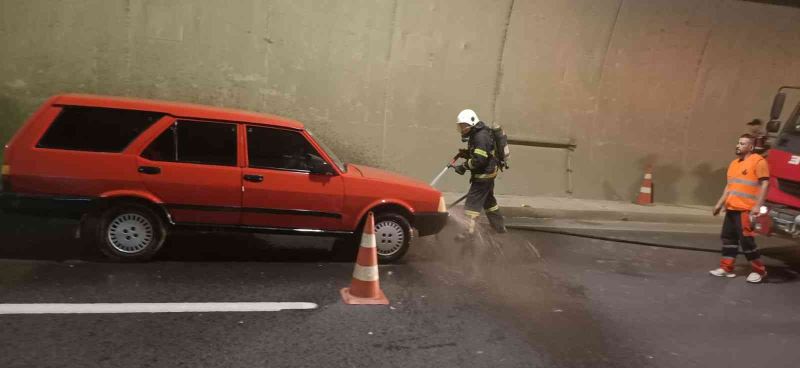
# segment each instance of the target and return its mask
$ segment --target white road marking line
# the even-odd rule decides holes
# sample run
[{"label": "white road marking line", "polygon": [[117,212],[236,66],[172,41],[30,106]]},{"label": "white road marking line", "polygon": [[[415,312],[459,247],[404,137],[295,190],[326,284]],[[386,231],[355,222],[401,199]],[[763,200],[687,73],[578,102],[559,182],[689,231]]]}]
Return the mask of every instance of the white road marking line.
[{"label": "white road marking line", "polygon": [[220,303],[99,303],[83,304],[61,303],[29,304],[0,304],[0,315],[5,314],[108,314],[131,313],[161,313],[202,312],[270,312],[286,310],[297,310],[314,309],[318,307],[316,303],[297,302],[222,302]]}]

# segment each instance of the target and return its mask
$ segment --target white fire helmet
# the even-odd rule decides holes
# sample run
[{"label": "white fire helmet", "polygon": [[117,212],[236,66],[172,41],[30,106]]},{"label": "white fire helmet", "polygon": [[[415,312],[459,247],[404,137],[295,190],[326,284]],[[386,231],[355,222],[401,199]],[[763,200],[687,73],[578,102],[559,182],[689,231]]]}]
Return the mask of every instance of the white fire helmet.
[{"label": "white fire helmet", "polygon": [[457,123],[467,124],[470,126],[474,126],[480,121],[477,115],[473,110],[469,109],[465,109],[458,114]]}]

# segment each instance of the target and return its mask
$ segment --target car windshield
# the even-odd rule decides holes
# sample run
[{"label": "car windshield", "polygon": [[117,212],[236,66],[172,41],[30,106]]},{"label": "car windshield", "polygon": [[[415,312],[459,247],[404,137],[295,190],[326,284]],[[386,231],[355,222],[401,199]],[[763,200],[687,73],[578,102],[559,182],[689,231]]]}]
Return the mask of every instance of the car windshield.
[{"label": "car windshield", "polygon": [[317,143],[328,156],[333,160],[335,165],[343,172],[347,171],[345,163],[339,159],[331,149],[321,140],[313,134],[310,130],[306,129],[308,133]]}]

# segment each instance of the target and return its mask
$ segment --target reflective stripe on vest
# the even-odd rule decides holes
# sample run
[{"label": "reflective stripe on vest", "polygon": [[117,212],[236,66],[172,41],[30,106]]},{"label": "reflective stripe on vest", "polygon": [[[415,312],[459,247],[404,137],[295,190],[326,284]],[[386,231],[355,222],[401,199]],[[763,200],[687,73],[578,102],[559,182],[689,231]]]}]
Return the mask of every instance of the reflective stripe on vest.
[{"label": "reflective stripe on vest", "polygon": [[756,181],[747,180],[739,178],[731,178],[728,182],[729,184],[732,183],[742,184],[751,186],[760,187],[759,183]]},{"label": "reflective stripe on vest", "polygon": [[495,178],[498,174],[498,170],[496,166],[494,172],[490,173],[480,174],[473,174],[472,177],[474,179],[486,179]]},{"label": "reflective stripe on vest", "polygon": [[747,198],[747,199],[751,199],[755,201],[757,199],[757,195],[750,194],[737,191],[730,191],[729,194],[730,195]]}]

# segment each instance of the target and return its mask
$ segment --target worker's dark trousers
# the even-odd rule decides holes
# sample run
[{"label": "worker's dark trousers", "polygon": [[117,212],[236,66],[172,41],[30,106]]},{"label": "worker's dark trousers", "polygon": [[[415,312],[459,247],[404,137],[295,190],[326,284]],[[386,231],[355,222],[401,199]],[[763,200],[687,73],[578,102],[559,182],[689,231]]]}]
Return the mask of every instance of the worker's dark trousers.
[{"label": "worker's dark trousers", "polygon": [[747,260],[750,261],[753,271],[763,275],[766,273],[764,265],[760,260],[760,254],[756,245],[748,211],[739,211],[727,210],[724,221],[721,234],[722,244],[722,259],[720,264],[722,268],[728,272],[733,272],[735,261],[740,246]]},{"label": "worker's dark trousers", "polygon": [[484,210],[492,228],[499,232],[505,232],[504,218],[500,213],[496,199],[493,192],[495,179],[489,179],[487,180],[473,180],[466,198],[465,209],[465,213],[470,220],[473,221],[469,232],[474,232],[474,220],[480,215],[480,211]]}]

